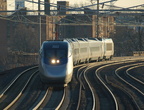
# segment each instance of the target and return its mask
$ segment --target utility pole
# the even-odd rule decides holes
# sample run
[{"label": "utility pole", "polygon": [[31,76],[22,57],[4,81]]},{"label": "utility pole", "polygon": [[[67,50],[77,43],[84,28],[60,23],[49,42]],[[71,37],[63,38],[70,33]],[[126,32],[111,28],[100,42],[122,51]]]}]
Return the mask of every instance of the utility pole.
[{"label": "utility pole", "polygon": [[46,11],[44,11],[46,15],[50,15],[50,0],[44,0],[44,8],[45,6],[44,10]]},{"label": "utility pole", "polygon": [[96,25],[97,23],[96,28],[97,36],[96,36],[98,39],[99,35],[99,0],[97,0],[97,14]]},{"label": "utility pole", "polygon": [[142,43],[142,32],[141,34],[142,30],[142,27],[139,26],[138,29],[139,43],[139,51],[142,51],[143,46]]},{"label": "utility pole", "polygon": [[39,26],[39,44],[41,48],[41,21],[40,8],[40,0],[38,0],[38,14]]}]

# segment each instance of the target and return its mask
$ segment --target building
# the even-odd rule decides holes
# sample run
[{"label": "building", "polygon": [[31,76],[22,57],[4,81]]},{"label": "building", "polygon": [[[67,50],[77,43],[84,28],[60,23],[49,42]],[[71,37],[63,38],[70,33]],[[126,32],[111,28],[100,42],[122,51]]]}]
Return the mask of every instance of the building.
[{"label": "building", "polygon": [[115,32],[115,28],[114,24],[115,22],[115,18],[112,16],[103,16],[99,18],[99,23],[100,21],[99,26],[99,37],[104,37],[105,38],[110,37],[110,34]]},{"label": "building", "polygon": [[[61,38],[72,38],[89,37],[97,37],[97,26],[96,22],[97,16],[95,15],[76,14],[76,15],[74,14],[72,15],[67,15],[59,21],[58,26],[57,24],[58,32],[58,36]],[[114,23],[114,17],[110,16],[106,16],[108,17],[99,17],[98,31],[99,37],[103,37],[105,38],[110,37],[110,34],[114,32],[115,32]]]},{"label": "building", "polygon": [[[60,2],[58,2],[58,6],[61,6],[58,9],[58,16],[59,15],[65,15],[65,17],[63,16],[56,25],[56,32],[58,37],[61,38],[69,38],[90,37],[106,37],[104,38],[110,37],[111,33],[114,33],[115,31],[115,29],[114,24],[115,20],[113,16],[99,16],[98,19],[96,14],[95,16],[95,12],[89,11],[92,9],[86,8],[85,9],[84,14],[70,14],[66,12],[66,8],[69,6],[68,2],[62,1]],[[97,18],[98,20],[98,25],[97,22]],[[62,10],[62,12],[59,11],[60,10]],[[63,9],[61,9],[62,6]],[[98,33],[97,31],[98,29]]]},{"label": "building", "polygon": [[59,38],[74,38],[87,37],[91,37],[92,35],[92,21],[91,16],[87,16],[82,14],[76,14],[78,15],[72,14],[74,15],[67,15],[59,21],[58,26],[58,34]]},{"label": "building", "polygon": [[[0,11],[4,11],[5,10],[6,12],[7,9],[7,1],[5,0],[0,0]],[[4,12],[0,13],[0,15],[6,15],[8,13]]]},{"label": "building", "polygon": [[[27,10],[38,10],[38,0],[27,0],[29,1],[23,0],[7,0],[7,10],[18,10],[22,8],[27,8]],[[30,15],[36,15],[39,13],[37,12],[30,12],[26,14]],[[44,10],[44,4],[40,4],[40,9],[43,10]],[[13,13],[14,12],[10,12],[10,13],[7,14],[9,15]],[[44,2],[44,0],[41,0],[41,2]],[[43,14],[42,12],[41,14]]]},{"label": "building", "polygon": [[20,8],[25,8],[25,1],[23,0],[15,0],[15,10],[22,9]]},{"label": "building", "polygon": [[65,10],[69,7],[69,2],[67,1],[57,1],[57,10],[58,10],[57,14],[60,15],[65,15],[70,13]]}]

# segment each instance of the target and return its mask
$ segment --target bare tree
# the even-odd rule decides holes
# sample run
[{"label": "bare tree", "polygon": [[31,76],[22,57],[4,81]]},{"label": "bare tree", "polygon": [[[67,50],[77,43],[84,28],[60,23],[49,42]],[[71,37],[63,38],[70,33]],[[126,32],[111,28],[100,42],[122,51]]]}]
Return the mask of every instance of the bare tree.
[{"label": "bare tree", "polygon": [[14,32],[14,36],[15,37],[11,38],[11,44],[12,50],[18,51],[29,52],[37,52],[38,50],[38,45],[39,47],[38,42],[38,34],[37,34],[33,32],[32,33],[32,28],[27,28],[25,25],[22,24],[18,25],[18,26]]},{"label": "bare tree", "polygon": [[128,54],[134,51],[144,51],[143,47],[144,35],[143,37],[144,33],[144,28],[140,28],[140,29],[139,31],[139,27],[116,27],[116,34],[114,34],[113,38],[115,46],[115,55],[117,56],[130,55]]}]

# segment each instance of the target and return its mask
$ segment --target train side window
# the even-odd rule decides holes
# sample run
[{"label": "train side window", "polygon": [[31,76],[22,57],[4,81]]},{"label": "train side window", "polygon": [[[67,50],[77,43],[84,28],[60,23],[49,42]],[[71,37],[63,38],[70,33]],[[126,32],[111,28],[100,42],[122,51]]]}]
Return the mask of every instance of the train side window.
[{"label": "train side window", "polygon": [[90,50],[91,52],[95,52],[100,50],[100,47],[91,47]]},{"label": "train side window", "polygon": [[111,51],[112,49],[112,44],[111,43],[107,43],[106,45],[106,49],[107,51]]},{"label": "train side window", "polygon": [[82,48],[81,47],[80,52],[84,53],[87,52],[87,48]]},{"label": "train side window", "polygon": [[75,55],[79,54],[79,50],[78,49],[74,49],[74,53]]}]

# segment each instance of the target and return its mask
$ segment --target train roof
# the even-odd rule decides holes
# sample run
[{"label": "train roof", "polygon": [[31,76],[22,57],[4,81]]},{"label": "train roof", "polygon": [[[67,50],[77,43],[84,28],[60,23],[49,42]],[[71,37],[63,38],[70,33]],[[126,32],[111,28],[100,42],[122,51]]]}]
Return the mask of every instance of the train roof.
[{"label": "train roof", "polygon": [[53,41],[58,42],[60,41],[72,43],[75,42],[91,42],[96,41],[109,42],[113,42],[111,38],[94,38],[91,37],[87,38],[66,38],[58,40],[46,40],[49,42]]},{"label": "train roof", "polygon": [[48,41],[65,41],[62,39],[58,40],[45,40]]},{"label": "train roof", "polygon": [[112,39],[110,38],[103,38],[102,41],[112,41]]}]

